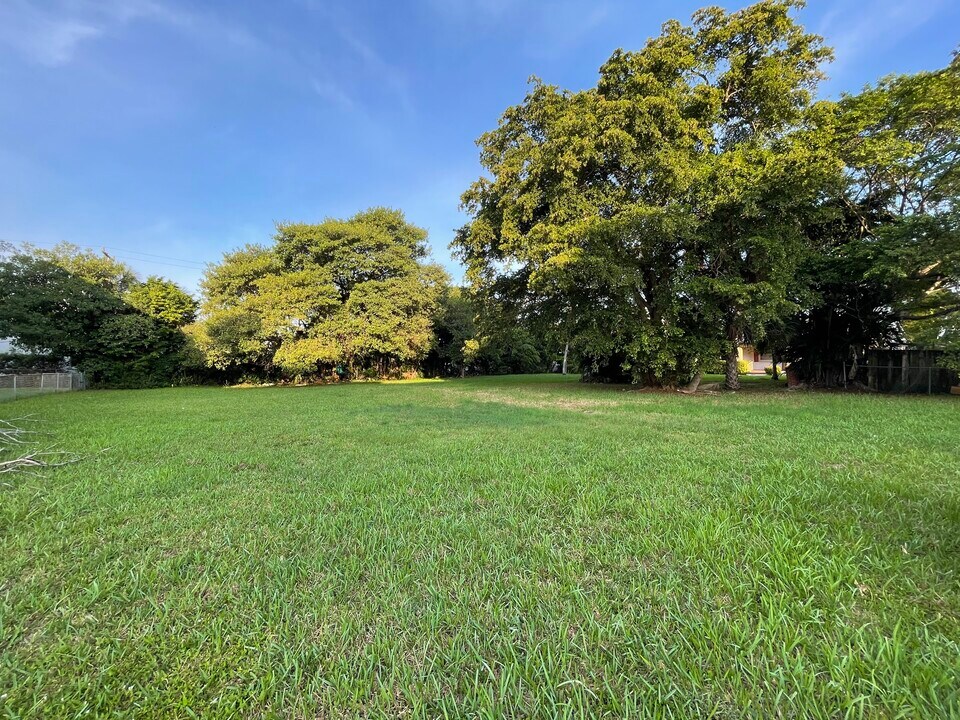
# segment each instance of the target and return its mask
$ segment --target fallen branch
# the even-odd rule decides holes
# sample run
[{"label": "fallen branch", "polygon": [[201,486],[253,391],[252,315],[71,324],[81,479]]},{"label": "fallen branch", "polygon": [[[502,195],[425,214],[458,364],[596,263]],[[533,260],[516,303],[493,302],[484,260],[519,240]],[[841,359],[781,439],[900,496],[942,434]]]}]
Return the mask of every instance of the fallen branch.
[{"label": "fallen branch", "polygon": [[[82,459],[80,455],[66,451],[40,451],[9,460],[0,461],[0,474],[20,471],[30,468],[37,468],[60,467],[78,462]],[[50,460],[53,458],[61,458],[58,460]]]},{"label": "fallen branch", "polygon": [[26,452],[27,447],[40,444],[34,438],[40,431],[24,429],[23,424],[38,421],[29,415],[7,420],[0,419],[0,452],[6,453],[11,452],[19,456],[0,461],[0,475],[21,472],[32,474],[41,469],[61,467],[79,462],[84,458],[77,453],[48,447]]},{"label": "fallen branch", "polygon": [[36,431],[28,430],[13,423],[37,422],[29,416],[24,416],[10,420],[0,419],[0,445],[7,444],[30,444],[31,441],[27,439],[28,436],[37,435]]}]

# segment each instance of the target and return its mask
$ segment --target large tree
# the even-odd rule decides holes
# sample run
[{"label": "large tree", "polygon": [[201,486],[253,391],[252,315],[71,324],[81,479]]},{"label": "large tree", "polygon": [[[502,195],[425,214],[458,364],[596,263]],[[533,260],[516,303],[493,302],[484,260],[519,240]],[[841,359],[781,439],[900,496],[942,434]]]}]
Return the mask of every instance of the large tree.
[{"label": "large tree", "polygon": [[272,247],[250,246],[225,256],[223,262],[210,268],[203,281],[203,320],[190,330],[211,365],[226,371],[286,377],[311,376],[338,369],[352,373],[387,374],[420,362],[433,344],[432,316],[447,277],[439,267],[426,262],[426,231],[407,222],[400,211],[376,207],[344,220],[330,219],[318,224],[280,223]]},{"label": "large tree", "polygon": [[185,339],[179,327],[187,316],[174,317],[154,306],[143,307],[128,300],[149,297],[160,288],[170,297],[175,297],[184,314],[192,299],[169,281],[153,277],[144,291],[131,268],[111,258],[101,257],[67,244],[62,244],[53,250],[40,250],[26,246],[22,251],[12,251],[0,264],[0,335],[14,338],[18,346],[61,363],[65,359],[88,374],[92,384],[119,386],[140,386],[166,384],[176,379],[181,369]]},{"label": "large tree", "polygon": [[808,283],[810,300],[794,321],[788,353],[796,372],[807,382],[826,384],[842,383],[844,366],[852,378],[867,349],[908,342],[925,348],[952,349],[956,319],[960,313],[960,214],[957,203],[960,180],[960,63],[936,71],[887,78],[855,95],[845,96],[835,107],[830,130],[845,167],[846,185],[833,202],[834,219],[811,226],[819,251],[806,262],[803,274]]},{"label": "large tree", "polygon": [[537,82],[522,104],[505,112],[498,128],[480,138],[481,161],[492,177],[479,180],[462,197],[474,220],[459,233],[455,245],[468,266],[468,276],[481,297],[509,292],[547,325],[562,328],[572,346],[594,371],[625,372],[635,381],[653,385],[686,382],[724,353],[735,358],[736,344],[749,329],[756,335],[772,320],[791,311],[786,292],[804,241],[802,219],[817,199],[819,184],[830,174],[831,162],[791,138],[807,112],[821,63],[830,56],[818,37],[806,33],[790,16],[798,1],[768,0],[730,14],[714,7],[698,12],[689,27],[672,20],[640,52],[616,52],[601,69],[598,87],[573,94]]}]

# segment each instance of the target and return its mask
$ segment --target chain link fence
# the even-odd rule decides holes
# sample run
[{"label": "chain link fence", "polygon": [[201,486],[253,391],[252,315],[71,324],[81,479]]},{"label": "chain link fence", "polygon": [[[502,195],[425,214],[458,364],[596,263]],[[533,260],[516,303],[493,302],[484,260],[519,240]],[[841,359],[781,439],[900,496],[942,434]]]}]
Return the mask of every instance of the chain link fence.
[{"label": "chain link fence", "polygon": [[66,392],[86,389],[86,381],[83,374],[75,371],[67,372],[33,373],[0,374],[0,401],[16,399],[41,394],[57,392]]},{"label": "chain link fence", "polygon": [[896,350],[875,350],[869,352],[865,361],[858,366],[853,379],[870,389],[880,392],[899,394],[915,393],[922,394],[938,394],[951,392],[951,387],[958,382],[957,375],[937,363],[942,354],[934,351]]}]

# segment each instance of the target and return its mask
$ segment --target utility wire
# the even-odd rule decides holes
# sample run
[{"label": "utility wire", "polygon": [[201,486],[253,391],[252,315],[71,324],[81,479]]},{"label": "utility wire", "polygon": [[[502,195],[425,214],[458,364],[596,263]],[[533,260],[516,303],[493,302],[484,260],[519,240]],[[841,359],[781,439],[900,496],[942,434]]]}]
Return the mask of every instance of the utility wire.
[{"label": "utility wire", "polygon": [[[96,252],[103,250],[112,250],[117,258],[153,264],[165,265],[184,269],[201,270],[206,269],[207,263],[199,261],[189,260],[111,246],[104,246],[96,247],[89,245],[82,245],[74,243],[69,243],[81,249]],[[25,243],[50,250],[55,246],[48,243]],[[12,244],[17,245],[12,241],[6,240]],[[147,257],[136,257],[142,255]]]}]

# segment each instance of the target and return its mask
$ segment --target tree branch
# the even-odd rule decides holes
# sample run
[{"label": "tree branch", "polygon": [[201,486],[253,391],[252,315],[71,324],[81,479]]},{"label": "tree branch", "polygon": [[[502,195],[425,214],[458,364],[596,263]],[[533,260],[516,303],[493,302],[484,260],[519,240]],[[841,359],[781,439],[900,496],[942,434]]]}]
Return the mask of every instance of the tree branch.
[{"label": "tree branch", "polygon": [[897,319],[901,321],[919,321],[944,317],[960,311],[960,304],[956,305],[948,306],[924,315],[908,315],[898,314]]}]

